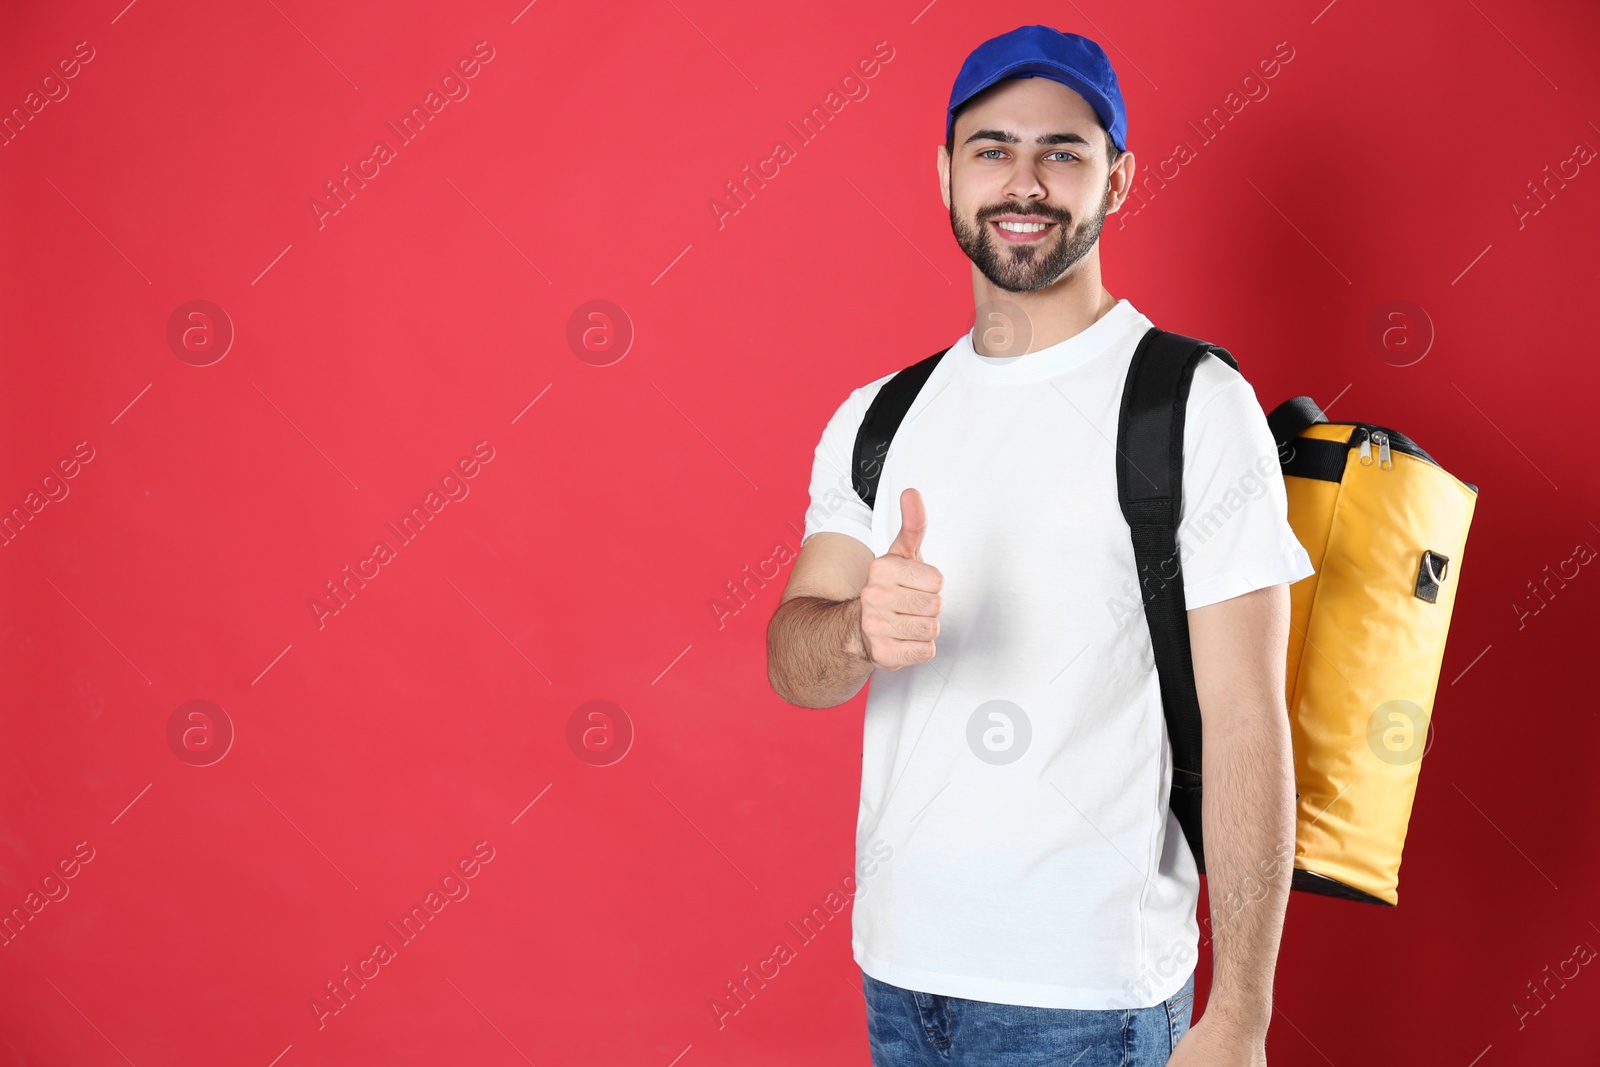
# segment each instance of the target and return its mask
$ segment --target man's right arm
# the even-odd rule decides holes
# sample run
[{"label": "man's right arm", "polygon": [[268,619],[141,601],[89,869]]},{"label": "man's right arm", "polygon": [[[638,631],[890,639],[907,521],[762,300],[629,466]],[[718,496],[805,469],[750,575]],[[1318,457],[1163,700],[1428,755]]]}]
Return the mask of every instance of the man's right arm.
[{"label": "man's right arm", "polygon": [[810,708],[830,708],[848,701],[859,692],[874,668],[863,647],[860,592],[866,582],[874,556],[869,548],[857,538],[837,532],[817,532],[803,544],[767,633],[769,682],[776,693],[789,703]]}]

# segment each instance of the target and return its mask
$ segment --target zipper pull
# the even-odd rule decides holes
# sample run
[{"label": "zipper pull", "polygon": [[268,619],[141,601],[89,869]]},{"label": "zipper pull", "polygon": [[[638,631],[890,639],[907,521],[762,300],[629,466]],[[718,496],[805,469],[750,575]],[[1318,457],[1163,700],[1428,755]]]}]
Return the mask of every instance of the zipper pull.
[{"label": "zipper pull", "polygon": [[1370,430],[1363,430],[1365,435],[1359,447],[1359,462],[1363,465],[1370,465],[1372,461],[1370,440],[1372,435]]},{"label": "zipper pull", "polygon": [[1392,462],[1387,433],[1380,431],[1375,434],[1379,444],[1379,461],[1381,469],[1388,469],[1392,467]]}]

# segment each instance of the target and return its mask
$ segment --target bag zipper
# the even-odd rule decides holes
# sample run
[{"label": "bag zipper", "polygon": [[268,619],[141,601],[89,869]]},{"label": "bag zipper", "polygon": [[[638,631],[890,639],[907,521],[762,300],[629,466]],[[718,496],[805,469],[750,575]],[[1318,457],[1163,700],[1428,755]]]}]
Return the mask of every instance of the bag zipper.
[{"label": "bag zipper", "polygon": [[1355,428],[1350,441],[1354,442],[1356,434],[1360,434],[1359,460],[1364,466],[1372,463],[1372,446],[1376,443],[1380,468],[1387,470],[1393,466],[1391,450],[1405,453],[1437,467],[1441,466],[1430,455],[1408,438],[1389,428],[1365,422],[1352,423]]},{"label": "bag zipper", "polygon": [[[1388,427],[1373,423],[1349,421],[1329,425],[1349,425],[1354,428],[1346,443],[1348,447],[1358,447],[1360,464],[1367,465],[1372,463],[1373,445],[1376,444],[1380,469],[1390,469],[1393,465],[1391,452],[1401,452],[1427,463],[1443,471],[1443,467],[1434,458],[1408,437]],[[1478,494],[1478,486],[1456,478],[1458,482],[1474,494]]]},{"label": "bag zipper", "polygon": [[1387,435],[1382,431],[1367,430],[1359,447],[1360,462],[1364,465],[1370,465],[1372,461],[1371,456],[1371,442],[1376,441],[1379,447],[1378,453],[1380,468],[1386,470],[1392,468],[1392,462]]}]

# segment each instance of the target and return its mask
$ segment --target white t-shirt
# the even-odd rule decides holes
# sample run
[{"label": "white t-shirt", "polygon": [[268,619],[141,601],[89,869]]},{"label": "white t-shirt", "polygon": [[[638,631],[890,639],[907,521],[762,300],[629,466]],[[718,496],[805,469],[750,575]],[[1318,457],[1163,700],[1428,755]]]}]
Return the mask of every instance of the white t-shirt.
[{"label": "white t-shirt", "polygon": [[[853,391],[828,422],[816,450],[804,536],[830,530],[855,537],[881,556],[901,529],[899,495],[907,486],[920,490],[928,517],[921,557],[944,575],[936,657],[928,663],[872,673],[865,714],[852,943],[855,961],[874,978],[914,990],[1008,1004],[1084,1009],[1149,1007],[1175,994],[1198,962],[1198,872],[1169,802],[1172,767],[1150,635],[1139,596],[1131,538],[1117,500],[1114,452],[1121,395],[1133,350],[1151,322],[1124,299],[1089,328],[1051,347],[1008,359],[979,356],[965,335],[945,354],[906,415],[886,456],[873,510],[852,489],[850,469],[857,427],[889,374]],[[1206,355],[1195,368],[1186,414],[1180,554],[1189,609],[1314,573],[1287,520],[1287,497],[1271,432],[1250,383],[1218,358]]]}]

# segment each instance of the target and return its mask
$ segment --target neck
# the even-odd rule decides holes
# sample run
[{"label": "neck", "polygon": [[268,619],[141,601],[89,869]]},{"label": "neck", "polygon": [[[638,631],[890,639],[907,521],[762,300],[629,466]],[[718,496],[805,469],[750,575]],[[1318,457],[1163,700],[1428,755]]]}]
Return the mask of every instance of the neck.
[{"label": "neck", "polygon": [[1077,267],[1047,287],[1028,292],[1011,292],[994,286],[984,274],[973,266],[974,307],[979,311],[972,335],[974,349],[980,356],[1013,357],[1053,346],[1087,329],[1116,305],[1118,299],[1102,285],[1097,255],[1086,257]]}]

